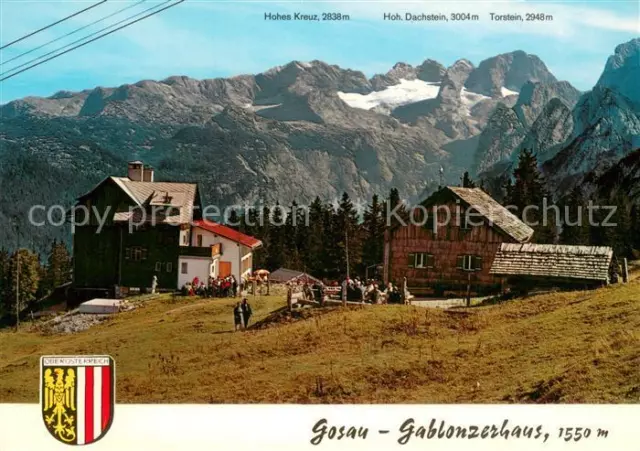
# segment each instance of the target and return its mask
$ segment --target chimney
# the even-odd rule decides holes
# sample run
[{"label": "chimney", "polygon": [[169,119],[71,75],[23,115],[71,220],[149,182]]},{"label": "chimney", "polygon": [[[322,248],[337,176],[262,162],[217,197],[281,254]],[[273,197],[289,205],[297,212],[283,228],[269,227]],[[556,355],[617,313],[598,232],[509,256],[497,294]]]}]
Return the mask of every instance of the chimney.
[{"label": "chimney", "polygon": [[143,163],[140,161],[132,161],[128,163],[128,178],[133,181],[143,181],[144,169]]},{"label": "chimney", "polygon": [[146,182],[154,182],[154,169],[150,166],[148,166],[143,168],[143,181]]}]

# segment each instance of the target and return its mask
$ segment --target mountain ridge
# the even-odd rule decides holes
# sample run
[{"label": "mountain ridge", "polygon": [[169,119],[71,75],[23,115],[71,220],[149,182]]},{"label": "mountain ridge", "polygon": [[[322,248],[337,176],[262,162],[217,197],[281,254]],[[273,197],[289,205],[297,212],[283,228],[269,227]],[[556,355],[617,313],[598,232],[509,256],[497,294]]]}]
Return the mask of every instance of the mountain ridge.
[{"label": "mountain ridge", "polygon": [[[7,223],[16,211],[37,201],[70,203],[104,176],[124,173],[127,159],[141,159],[157,168],[157,179],[199,182],[204,202],[223,206],[236,203],[310,201],[316,196],[328,201],[344,192],[366,201],[374,193],[384,196],[395,187],[407,198],[414,201],[436,189],[440,182],[440,168],[444,168],[444,183],[457,184],[463,172],[469,170],[479,147],[484,145],[487,127],[500,131],[500,114],[511,115],[518,132],[495,149],[499,160],[516,155],[518,147],[527,141],[538,145],[541,155],[568,155],[554,146],[576,119],[566,117],[577,91],[567,82],[557,81],[539,59],[520,50],[486,59],[477,66],[462,58],[448,67],[429,59],[416,66],[398,62],[388,72],[367,78],[364,73],[315,60],[308,63],[293,61],[255,75],[246,74],[228,78],[197,80],[184,76],[172,76],[160,81],[145,80],[113,88],[98,87],[76,93],[60,91],[48,98],[29,97],[1,106],[3,131],[0,137],[12,154],[11,160],[0,152],[0,184],[7,196],[0,203],[0,218]],[[66,233],[30,229],[25,223],[22,231],[38,241],[41,236],[64,238]],[[0,229],[0,242],[14,242],[13,228]],[[625,79],[620,63],[613,63],[618,74],[612,84]],[[47,187],[47,196],[31,186],[37,182]],[[74,178],[68,188],[57,183],[66,177]],[[10,199],[19,199],[18,205],[11,205]]]}]

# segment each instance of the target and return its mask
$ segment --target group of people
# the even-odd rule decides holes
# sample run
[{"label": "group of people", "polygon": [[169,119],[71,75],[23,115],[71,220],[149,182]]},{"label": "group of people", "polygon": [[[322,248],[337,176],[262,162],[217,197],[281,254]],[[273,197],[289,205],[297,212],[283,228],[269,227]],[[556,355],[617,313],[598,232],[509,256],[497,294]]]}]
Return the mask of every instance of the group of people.
[{"label": "group of people", "polygon": [[196,276],[192,281],[185,284],[182,289],[182,294],[186,296],[219,297],[234,297],[238,296],[242,288],[238,283],[235,276],[231,275],[223,278],[220,277],[216,278],[210,277],[207,284]]},{"label": "group of people", "polygon": [[237,302],[235,306],[233,311],[234,317],[234,325],[236,331],[248,328],[250,318],[252,315],[252,311],[251,307],[246,298],[243,298],[241,302]]},{"label": "group of people", "polygon": [[400,290],[390,282],[382,290],[380,285],[377,280],[371,279],[362,282],[357,276],[353,279],[347,277],[343,280],[341,294],[341,299],[373,304],[402,303],[402,294]]}]

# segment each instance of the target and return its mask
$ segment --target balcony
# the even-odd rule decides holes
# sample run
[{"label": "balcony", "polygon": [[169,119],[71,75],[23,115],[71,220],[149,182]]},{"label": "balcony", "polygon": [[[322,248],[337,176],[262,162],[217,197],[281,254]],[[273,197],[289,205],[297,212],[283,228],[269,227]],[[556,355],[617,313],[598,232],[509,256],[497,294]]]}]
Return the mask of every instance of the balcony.
[{"label": "balcony", "polygon": [[212,258],[212,252],[211,247],[207,247],[185,246],[180,246],[179,254],[182,256],[203,257],[207,257]]}]

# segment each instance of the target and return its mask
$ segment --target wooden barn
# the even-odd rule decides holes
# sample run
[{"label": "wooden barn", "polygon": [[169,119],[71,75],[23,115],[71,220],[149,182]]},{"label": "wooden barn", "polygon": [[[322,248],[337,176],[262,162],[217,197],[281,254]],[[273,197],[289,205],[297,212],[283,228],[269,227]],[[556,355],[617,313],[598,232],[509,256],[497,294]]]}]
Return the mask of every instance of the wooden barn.
[{"label": "wooden barn", "polygon": [[529,243],[525,244],[503,243],[500,247],[490,269],[491,274],[506,278],[508,286],[519,291],[529,292],[533,289],[554,287],[563,288],[592,288],[608,284],[610,280],[610,270],[612,262],[613,252],[612,247],[598,246],[536,244]]},{"label": "wooden barn", "polygon": [[468,284],[473,295],[497,292],[501,289],[501,278],[489,272],[497,251],[503,243],[524,243],[530,240],[533,230],[482,190],[478,188],[444,187],[435,193],[422,203],[422,211],[426,211],[427,217],[396,226],[386,232],[384,248],[384,281],[401,285],[405,276],[409,291],[416,296],[440,296],[452,294],[459,295],[466,294]]}]

